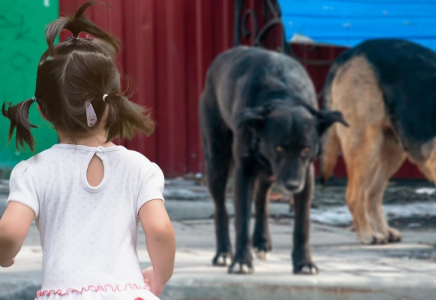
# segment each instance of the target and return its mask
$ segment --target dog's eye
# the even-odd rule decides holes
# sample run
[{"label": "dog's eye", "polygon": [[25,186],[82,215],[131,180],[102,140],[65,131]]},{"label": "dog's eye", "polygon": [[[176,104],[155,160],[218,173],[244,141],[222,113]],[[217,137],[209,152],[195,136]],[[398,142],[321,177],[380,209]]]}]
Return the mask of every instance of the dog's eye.
[{"label": "dog's eye", "polygon": [[308,156],[310,152],[310,148],[305,148],[301,151],[300,155],[303,157],[307,157]]},{"label": "dog's eye", "polygon": [[276,146],[276,151],[280,153],[284,151],[284,148],[280,146]]}]

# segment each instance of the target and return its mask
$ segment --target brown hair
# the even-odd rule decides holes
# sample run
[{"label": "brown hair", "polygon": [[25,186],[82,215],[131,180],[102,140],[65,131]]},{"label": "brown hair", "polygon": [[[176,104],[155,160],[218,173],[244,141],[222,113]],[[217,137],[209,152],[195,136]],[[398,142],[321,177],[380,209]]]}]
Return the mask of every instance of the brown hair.
[{"label": "brown hair", "polygon": [[[61,129],[72,136],[76,133],[90,131],[93,127],[88,127],[85,106],[87,101],[91,102],[97,117],[97,124],[101,122],[103,115],[107,109],[105,126],[108,142],[114,138],[132,138],[136,130],[143,132],[149,136],[154,130],[154,124],[145,108],[131,102],[121,90],[120,75],[114,63],[114,58],[121,43],[115,38],[98,27],[83,14],[85,10],[96,2],[87,2],[79,8],[75,15],[62,17],[47,26],[46,33],[48,49],[41,57],[37,71],[35,98],[44,116],[57,129]],[[35,99],[29,99],[7,108],[3,102],[2,111],[3,115],[10,119],[9,142],[16,127],[16,148],[23,147],[25,142],[33,152],[35,142],[30,131],[31,127],[37,127],[29,123],[28,115],[29,109]],[[71,30],[72,36],[65,41],[54,45],[55,38],[64,29]],[[94,39],[87,39],[79,38],[80,31],[93,35]],[[103,99],[104,94],[109,95]]]}]

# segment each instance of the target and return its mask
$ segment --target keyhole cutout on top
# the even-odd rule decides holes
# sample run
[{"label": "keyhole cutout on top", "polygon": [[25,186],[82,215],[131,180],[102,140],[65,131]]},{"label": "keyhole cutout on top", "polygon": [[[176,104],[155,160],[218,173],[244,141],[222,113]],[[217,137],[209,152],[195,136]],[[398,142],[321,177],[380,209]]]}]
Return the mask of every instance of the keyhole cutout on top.
[{"label": "keyhole cutout on top", "polygon": [[102,182],[104,175],[104,166],[102,160],[96,155],[94,155],[90,161],[90,162],[87,169],[87,180],[89,185],[93,187],[99,186],[98,185]]}]

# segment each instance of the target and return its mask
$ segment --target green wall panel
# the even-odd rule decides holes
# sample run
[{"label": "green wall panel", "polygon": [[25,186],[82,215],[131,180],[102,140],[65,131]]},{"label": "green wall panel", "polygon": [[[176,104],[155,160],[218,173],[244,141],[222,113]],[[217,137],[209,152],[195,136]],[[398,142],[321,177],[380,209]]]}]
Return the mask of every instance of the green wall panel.
[{"label": "green wall panel", "polygon": [[[47,48],[45,37],[45,29],[47,24],[59,17],[59,0],[0,0],[0,104],[7,102],[18,103],[33,96],[35,87],[37,65],[40,57]],[[30,150],[15,149],[15,138],[7,146],[7,136],[9,125],[8,119],[0,115],[0,177],[7,177],[10,170],[20,161],[33,155]],[[32,130],[36,141],[36,152],[42,151],[50,147],[59,140],[51,125],[40,117],[35,104],[30,108],[30,121],[40,127]]]}]

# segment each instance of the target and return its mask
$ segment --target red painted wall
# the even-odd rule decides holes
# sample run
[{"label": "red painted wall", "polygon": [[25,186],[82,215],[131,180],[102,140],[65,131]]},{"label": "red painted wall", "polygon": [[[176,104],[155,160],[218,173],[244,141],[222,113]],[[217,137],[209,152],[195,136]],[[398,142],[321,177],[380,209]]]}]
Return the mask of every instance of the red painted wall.
[{"label": "red painted wall", "polygon": [[[97,24],[122,40],[123,48],[118,60],[119,66],[123,73],[132,78],[137,91],[132,100],[152,109],[152,115],[157,123],[156,132],[150,137],[139,136],[130,141],[121,142],[127,147],[144,153],[149,159],[158,163],[164,171],[167,177],[172,177],[203,170],[203,160],[199,133],[197,112],[198,100],[203,88],[206,71],[212,60],[221,52],[232,47],[233,43],[234,17],[235,0],[105,0],[113,9],[98,5],[91,8],[87,15]],[[294,44],[293,51],[301,58],[315,60],[332,60],[344,49],[329,47],[302,47]],[[329,65],[305,65],[318,91],[322,89]],[[73,12],[84,0],[60,0],[60,14]],[[405,164],[396,177],[423,177],[412,164]],[[247,0],[245,5],[260,13],[263,8],[263,1],[255,0]],[[277,30],[267,37],[266,45],[274,45],[279,39],[281,33]],[[340,162],[335,172],[335,176],[346,176],[344,165]],[[243,44],[251,44],[251,37],[242,39]],[[252,28],[252,21],[248,20],[248,27]],[[259,20],[259,27],[263,25],[263,20]],[[64,39],[69,34],[63,34]]]},{"label": "red painted wall", "polygon": [[[119,37],[123,42],[123,49],[118,61],[123,73],[131,77],[136,89],[133,101],[151,108],[153,117],[157,123],[156,132],[150,137],[139,136],[130,141],[122,141],[125,146],[143,153],[161,166],[168,178],[191,172],[200,172],[203,168],[203,163],[197,113],[198,98],[203,88],[205,74],[210,63],[216,55],[232,46],[233,30],[233,0],[217,0],[213,1],[199,0],[144,0],[138,1],[106,0],[114,9],[109,9],[100,5],[91,7],[88,16],[101,27]],[[60,14],[72,12],[86,0],[60,0]],[[68,32],[63,37],[68,37]]]}]

